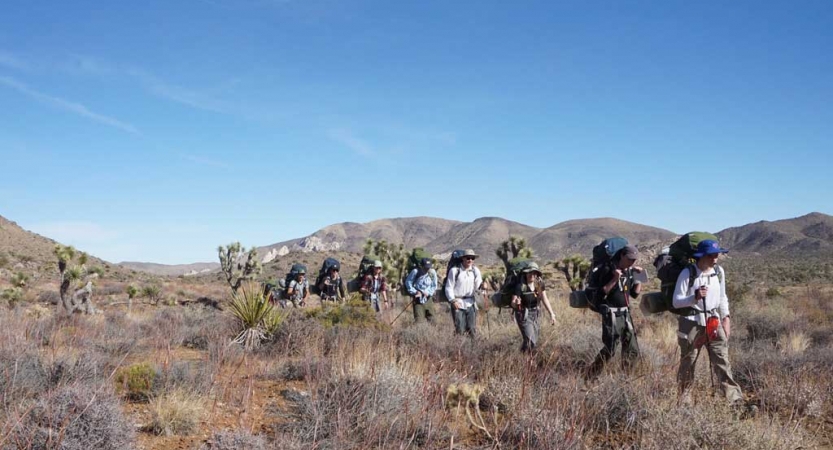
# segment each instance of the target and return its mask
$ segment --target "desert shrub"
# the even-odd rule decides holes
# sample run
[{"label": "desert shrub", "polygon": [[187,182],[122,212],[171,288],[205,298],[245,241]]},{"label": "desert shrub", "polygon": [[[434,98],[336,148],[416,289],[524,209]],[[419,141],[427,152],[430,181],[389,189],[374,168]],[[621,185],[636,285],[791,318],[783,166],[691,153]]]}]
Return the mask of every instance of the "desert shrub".
[{"label": "desert shrub", "polygon": [[8,267],[11,261],[9,257],[6,253],[0,253],[0,268],[4,268]]},{"label": "desert shrub", "polygon": [[63,387],[36,400],[29,411],[25,412],[9,438],[6,448],[85,450],[91,449],[116,450],[133,448],[133,425],[123,417],[119,402],[108,390],[82,384],[75,384]]},{"label": "desert shrub", "polygon": [[153,384],[153,389],[154,395],[159,395],[176,390],[186,390],[197,393],[206,392],[210,387],[212,380],[211,374],[207,372],[205,365],[199,362],[183,361],[175,361],[156,372]]},{"label": "desert shrub", "polygon": [[315,319],[327,327],[340,326],[366,329],[387,330],[390,328],[388,324],[378,320],[375,313],[367,302],[359,300],[352,300],[344,304],[340,304],[324,308],[312,308],[306,311],[306,316]]},{"label": "desert shrub", "polygon": [[147,363],[138,363],[125,367],[121,368],[116,372],[115,380],[121,391],[127,398],[133,401],[143,402],[148,400],[153,390],[156,373],[154,369]]},{"label": "desert shrub", "polygon": [[783,295],[778,287],[771,287],[766,290],[764,295],[767,299],[771,299],[780,297]]},{"label": "desert shrub", "polygon": [[183,390],[175,390],[153,399],[150,406],[151,421],[148,427],[154,434],[167,436],[176,435],[186,435],[195,431],[203,414],[203,401],[195,395]]},{"label": "desert shrub", "polygon": [[0,351],[0,390],[5,407],[9,407],[21,399],[31,398],[44,391],[49,387],[51,375],[43,365],[36,352],[27,350],[22,351],[9,349]]},{"label": "desert shrub", "polygon": [[0,298],[8,302],[9,307],[13,307],[23,299],[23,290],[18,287],[11,287],[13,288],[8,288],[0,292]]},{"label": "desert shrub", "polygon": [[235,291],[230,304],[231,313],[238,322],[238,334],[232,341],[242,345],[247,349],[258,347],[264,341],[270,340],[280,328],[286,315],[277,309],[264,297],[263,292],[259,285],[254,283],[246,283],[239,292]]},{"label": "desert shrub", "polygon": [[200,447],[200,450],[238,450],[242,449],[253,450],[267,450],[267,445],[266,441],[262,436],[253,434],[245,430],[224,430],[214,434],[207,443]]},{"label": "desert shrub", "polygon": [[46,303],[56,305],[60,302],[60,294],[55,291],[41,291],[37,296],[37,301],[41,303]]},{"label": "desert shrub", "polygon": [[[125,288],[123,284],[115,283],[107,283],[98,286],[96,294],[103,296],[120,295],[125,292]],[[103,276],[103,272],[102,274],[99,276]]]},{"label": "desert shrub", "polygon": [[288,381],[308,381],[325,380],[332,374],[332,361],[327,358],[305,358],[298,360],[288,360],[277,368],[272,375],[273,377]]},{"label": "desert shrub", "polygon": [[299,314],[290,314],[275,334],[272,339],[256,350],[259,354],[273,357],[279,355],[285,357],[292,357],[302,355],[318,347],[316,343],[322,340],[326,331],[322,323],[312,318]]}]

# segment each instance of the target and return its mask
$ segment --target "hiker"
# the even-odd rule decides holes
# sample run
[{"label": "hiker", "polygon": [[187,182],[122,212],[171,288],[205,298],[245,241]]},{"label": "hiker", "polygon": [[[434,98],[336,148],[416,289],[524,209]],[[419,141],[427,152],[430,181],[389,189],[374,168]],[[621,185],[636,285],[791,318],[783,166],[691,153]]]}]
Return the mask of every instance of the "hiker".
[{"label": "hiker", "polygon": [[343,303],[346,301],[345,286],[344,282],[339,273],[339,266],[334,266],[329,268],[326,275],[322,279],[318,286],[322,302],[332,301],[333,302]]},{"label": "hiker", "polygon": [[471,249],[466,249],[461,256],[461,264],[453,267],[449,270],[445,283],[444,290],[451,307],[451,312],[455,327],[455,333],[459,335],[467,334],[474,339],[476,333],[476,314],[477,308],[475,298],[475,294],[479,289],[482,283],[482,277],[478,268],[474,264],[474,260],[479,256]]},{"label": "hiker", "polygon": [[539,316],[539,310],[541,303],[545,307],[549,314],[552,325],[556,324],[556,317],[547,297],[541,271],[536,262],[531,262],[522,272],[523,280],[516,285],[512,299],[512,306],[514,310],[515,320],[521,332],[523,339],[521,352],[533,352],[537,344],[540,331]]},{"label": "hiker", "polygon": [[[387,285],[385,276],[382,273],[383,266],[381,261],[377,260],[373,264],[372,272],[370,272],[364,276],[362,286],[360,290],[365,301],[369,301],[374,310],[378,313],[383,309],[389,309],[389,304],[387,294]],[[382,302],[379,301],[381,297]]]},{"label": "hiker", "polygon": [[[678,342],[681,352],[681,356],[677,379],[682,400],[687,403],[691,401],[688,389],[694,381],[695,365],[702,346],[706,347],[710,361],[712,372],[717,378],[721,391],[729,402],[734,405],[740,405],[744,402],[741,389],[734,379],[729,361],[728,339],[731,333],[731,324],[729,302],[726,292],[724,270],[716,263],[720,255],[729,251],[720,247],[717,241],[708,239],[699,242],[693,256],[696,262],[683,269],[679,275],[674,293],[673,304],[674,308],[692,308],[696,313],[686,316],[681,315],[678,320]],[[695,271],[694,281],[691,283],[691,270]]]},{"label": "hiker", "polygon": [[418,267],[411,270],[406,279],[405,284],[408,292],[412,299],[413,313],[416,324],[423,319],[430,323],[433,323],[433,311],[432,298],[437,288],[437,273],[433,268],[433,264],[431,258],[422,258],[419,263]]},{"label": "hiker", "polygon": [[592,272],[589,280],[591,309],[599,313],[602,319],[602,340],[604,346],[588,369],[588,378],[595,378],[614,355],[618,344],[622,343],[622,365],[625,370],[630,369],[640,354],[629,307],[630,299],[635,299],[641,291],[641,283],[634,280],[634,273],[641,273],[644,269],[634,265],[640,254],[635,246],[627,245],[614,254],[609,262],[603,264]]},{"label": "hiker", "polygon": [[309,296],[309,283],[306,279],[306,270],[304,269],[297,272],[294,279],[289,284],[286,291],[286,295],[295,308],[304,307]]}]

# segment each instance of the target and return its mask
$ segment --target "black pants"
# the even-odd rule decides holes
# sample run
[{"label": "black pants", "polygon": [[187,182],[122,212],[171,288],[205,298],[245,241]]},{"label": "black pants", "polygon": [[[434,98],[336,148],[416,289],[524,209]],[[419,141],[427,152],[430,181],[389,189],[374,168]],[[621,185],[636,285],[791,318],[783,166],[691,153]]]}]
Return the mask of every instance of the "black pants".
[{"label": "black pants", "polygon": [[598,375],[605,365],[614,355],[620,341],[622,345],[622,364],[624,369],[629,369],[637,359],[639,355],[639,349],[631,317],[629,312],[624,312],[618,315],[602,314],[602,338],[604,347],[600,351],[588,371],[589,376],[594,377]]}]

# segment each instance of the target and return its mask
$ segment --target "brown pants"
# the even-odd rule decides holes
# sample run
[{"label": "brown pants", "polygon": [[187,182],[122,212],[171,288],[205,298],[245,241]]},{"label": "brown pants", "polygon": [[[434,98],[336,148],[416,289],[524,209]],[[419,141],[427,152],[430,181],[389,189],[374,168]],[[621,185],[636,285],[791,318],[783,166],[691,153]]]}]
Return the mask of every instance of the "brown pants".
[{"label": "brown pants", "polygon": [[728,356],[729,351],[727,338],[722,326],[718,326],[719,338],[702,346],[699,350],[694,348],[693,342],[700,335],[705,333],[705,327],[701,326],[694,322],[680,317],[678,321],[678,342],[681,352],[681,358],[677,378],[681,393],[685,392],[693,383],[695,372],[695,362],[700,351],[705,349],[708,353],[712,372],[716,377],[721,391],[728,401],[733,403],[742,400],[743,396],[740,387],[733,378],[731,367]]}]

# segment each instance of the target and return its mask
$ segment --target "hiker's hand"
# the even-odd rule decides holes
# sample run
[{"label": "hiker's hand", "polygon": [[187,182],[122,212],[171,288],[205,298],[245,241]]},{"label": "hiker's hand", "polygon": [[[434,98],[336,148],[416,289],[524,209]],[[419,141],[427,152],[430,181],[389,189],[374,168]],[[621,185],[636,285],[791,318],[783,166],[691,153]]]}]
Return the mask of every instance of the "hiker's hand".
[{"label": "hiker's hand", "polygon": [[641,273],[645,270],[642,267],[638,266],[634,266],[633,265],[632,270],[637,273]]},{"label": "hiker's hand", "polygon": [[727,341],[729,339],[731,332],[731,321],[729,316],[723,318],[723,326]]},{"label": "hiker's hand", "polygon": [[614,271],[614,279],[618,280],[623,274],[623,272],[621,269],[617,268]]},{"label": "hiker's hand", "polygon": [[513,308],[519,309],[521,305],[521,300],[519,296],[513,295],[511,304]]},{"label": "hiker's hand", "polygon": [[453,303],[452,303],[455,309],[459,310],[463,309],[464,305],[462,301],[463,300],[456,299],[458,300],[454,300]]},{"label": "hiker's hand", "polygon": [[554,325],[556,325],[556,317],[554,313],[550,313],[551,324]]},{"label": "hiker's hand", "polygon": [[695,298],[696,300],[700,300],[706,297],[708,289],[708,286],[700,286],[695,292]]}]

